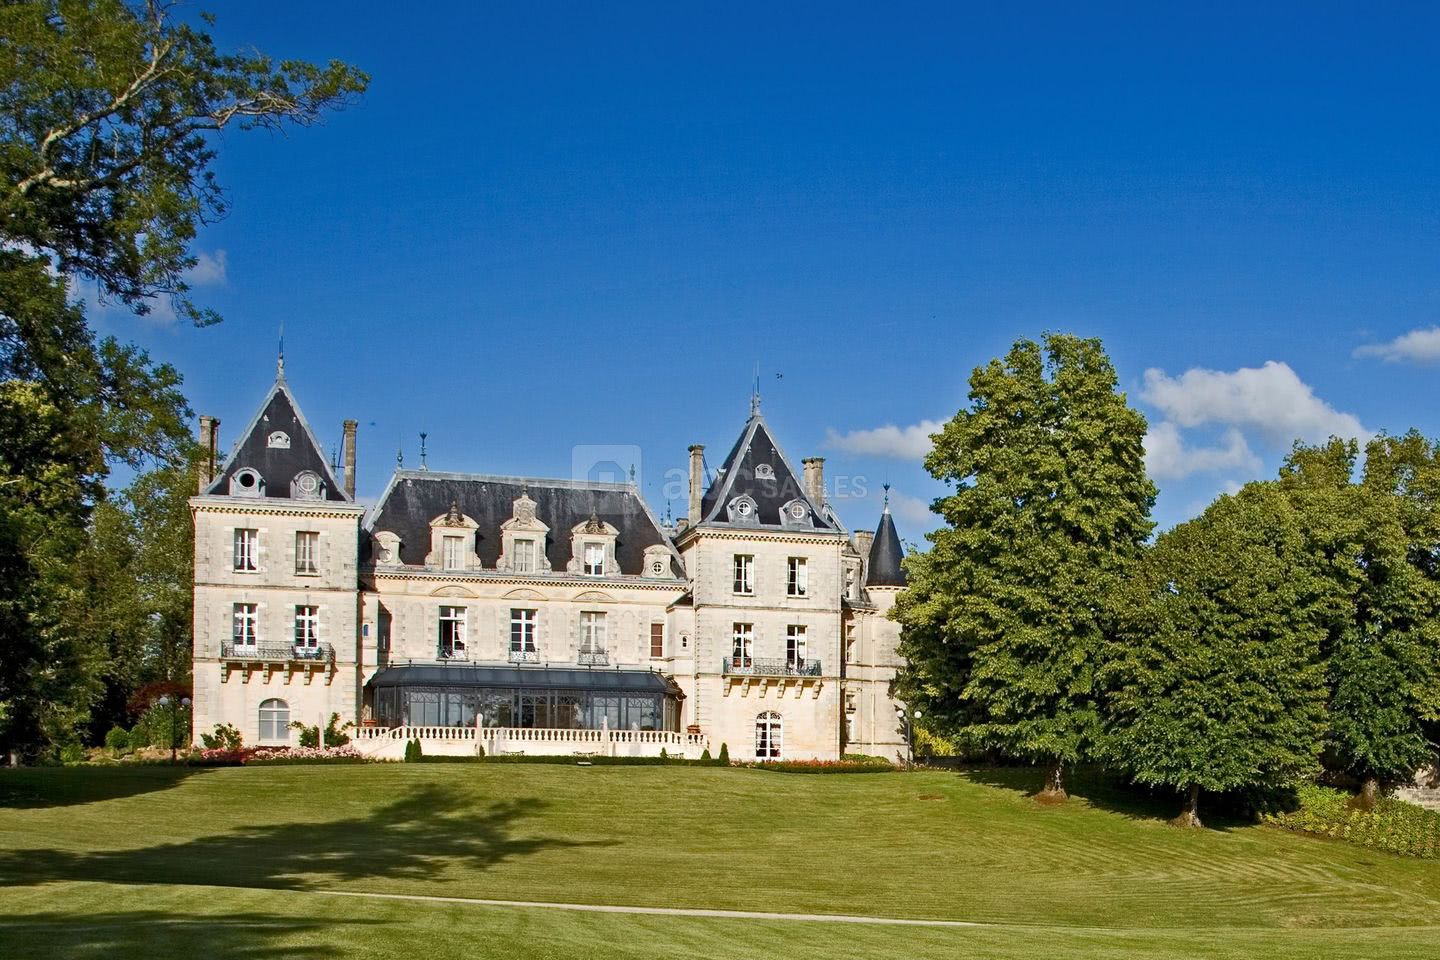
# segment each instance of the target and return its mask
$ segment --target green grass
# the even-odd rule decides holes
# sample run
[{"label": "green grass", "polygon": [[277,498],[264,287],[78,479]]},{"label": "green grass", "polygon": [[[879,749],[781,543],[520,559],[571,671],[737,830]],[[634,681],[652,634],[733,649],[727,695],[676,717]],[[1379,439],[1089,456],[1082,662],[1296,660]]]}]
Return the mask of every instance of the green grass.
[{"label": "green grass", "polygon": [[[623,957],[1029,956],[1058,950],[1067,956],[1212,957],[1426,956],[1440,932],[1440,866],[1257,825],[1184,832],[1165,825],[1171,808],[1151,808],[1092,784],[1063,808],[1040,807],[1027,794],[1038,782],[1028,770],[817,777],[708,768],[399,764],[358,766],[229,768],[187,771],[153,767],[0,771],[0,956],[307,957]],[[326,897],[320,889],[486,898],[974,920],[995,926],[962,930],[616,915]]]}]

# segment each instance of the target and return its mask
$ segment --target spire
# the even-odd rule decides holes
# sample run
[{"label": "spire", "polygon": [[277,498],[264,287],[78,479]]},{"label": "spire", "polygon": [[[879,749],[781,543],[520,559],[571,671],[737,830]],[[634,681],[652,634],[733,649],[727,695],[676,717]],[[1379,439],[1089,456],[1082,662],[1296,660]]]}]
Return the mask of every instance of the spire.
[{"label": "spire", "polygon": [[284,321],[282,316],[280,322],[279,329],[277,359],[277,365],[276,380],[284,380],[284,348],[283,344],[284,336]]},{"label": "spire", "polygon": [[906,576],[901,562],[904,556],[903,549],[890,512],[888,502],[889,483],[885,487],[885,505],[871,547],[868,559],[866,581],[867,586],[902,587],[906,586]]},{"label": "spire", "polygon": [[750,415],[752,418],[760,415],[761,396],[759,389],[759,366],[758,362],[755,366],[751,397],[750,400]]},{"label": "spire", "polygon": [[428,435],[424,430],[419,433],[420,439],[420,470],[424,471],[428,471],[427,458],[427,450],[426,443]]}]

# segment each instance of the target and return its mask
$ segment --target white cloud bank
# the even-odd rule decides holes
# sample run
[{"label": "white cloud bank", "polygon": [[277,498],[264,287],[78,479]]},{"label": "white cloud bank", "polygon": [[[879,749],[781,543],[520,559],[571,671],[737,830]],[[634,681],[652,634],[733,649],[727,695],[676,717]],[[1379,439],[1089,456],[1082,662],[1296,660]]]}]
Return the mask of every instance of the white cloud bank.
[{"label": "white cloud bank", "polygon": [[1159,480],[1182,479],[1193,474],[1239,469],[1250,473],[1258,472],[1262,467],[1261,460],[1251,449],[1242,433],[1233,427],[1225,431],[1220,445],[1195,447],[1187,444],[1178,426],[1170,421],[1163,421],[1150,430],[1144,440],[1146,468],[1151,478]]},{"label": "white cloud bank", "polygon": [[930,510],[931,501],[911,496],[893,489],[889,492],[891,512],[901,521],[914,528],[923,531],[928,531],[938,526],[941,519]]},{"label": "white cloud bank", "polygon": [[841,434],[833,429],[827,430],[826,447],[853,454],[907,460],[922,460],[930,451],[932,444],[929,435],[941,431],[943,422],[935,420],[923,420],[916,424],[902,427],[891,424],[869,430],[856,430]]},{"label": "white cloud bank", "polygon": [[1241,368],[1232,372],[1193,368],[1174,378],[1159,369],[1145,370],[1141,398],[1162,413],[1167,421],[1188,428],[1213,424],[1257,431],[1273,446],[1285,448],[1297,439],[1318,444],[1333,436],[1365,440],[1372,436],[1354,415],[1338,411],[1323,400],[1286,363],[1269,360],[1260,368]]},{"label": "white cloud bank", "polygon": [[1412,330],[1385,343],[1360,346],[1353,351],[1353,356],[1360,358],[1377,358],[1387,362],[1407,362],[1419,364],[1440,364],[1440,325]]}]

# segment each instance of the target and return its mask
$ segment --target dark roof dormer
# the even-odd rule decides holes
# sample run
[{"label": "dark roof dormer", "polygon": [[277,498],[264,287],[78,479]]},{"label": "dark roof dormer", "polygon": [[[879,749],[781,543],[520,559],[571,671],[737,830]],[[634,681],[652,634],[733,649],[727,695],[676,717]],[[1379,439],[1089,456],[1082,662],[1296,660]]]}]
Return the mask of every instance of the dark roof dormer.
[{"label": "dark roof dormer", "polygon": [[810,497],[798,472],[794,469],[773,437],[756,403],[742,433],[717,472],[715,479],[701,501],[700,519],[702,523],[744,527],[770,527],[836,532],[839,528],[829,511]]},{"label": "dark roof dormer", "polygon": [[215,478],[204,491],[205,495],[342,502],[350,500],[333,472],[289,388],[281,367],[277,371],[276,380],[259,409]]},{"label": "dark roof dormer", "polygon": [[866,574],[866,587],[906,587],[906,576],[902,565],[903,549],[889,509],[887,492],[886,503],[869,552]]}]

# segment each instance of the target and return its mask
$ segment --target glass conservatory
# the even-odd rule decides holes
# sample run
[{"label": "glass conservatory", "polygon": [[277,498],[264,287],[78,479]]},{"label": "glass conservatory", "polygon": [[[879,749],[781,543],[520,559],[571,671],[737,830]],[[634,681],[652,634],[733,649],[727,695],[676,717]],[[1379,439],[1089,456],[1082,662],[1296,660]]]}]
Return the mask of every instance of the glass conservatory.
[{"label": "glass conservatory", "polygon": [[645,670],[595,670],[456,665],[413,665],[382,668],[366,685],[365,700],[379,726],[474,726],[499,727],[679,731],[681,692],[671,677]]}]

